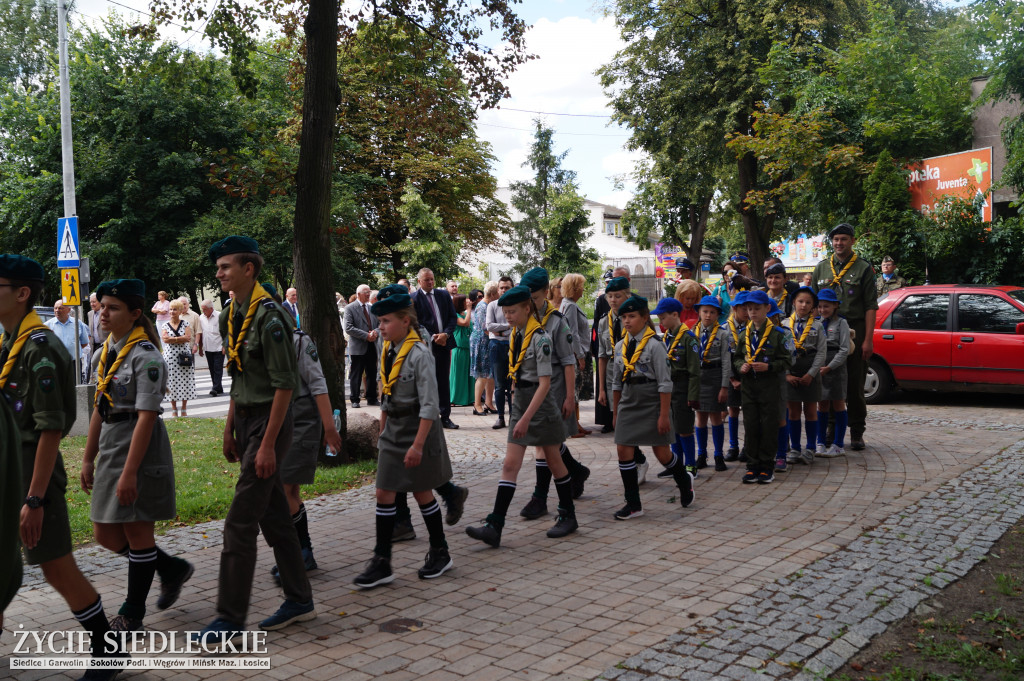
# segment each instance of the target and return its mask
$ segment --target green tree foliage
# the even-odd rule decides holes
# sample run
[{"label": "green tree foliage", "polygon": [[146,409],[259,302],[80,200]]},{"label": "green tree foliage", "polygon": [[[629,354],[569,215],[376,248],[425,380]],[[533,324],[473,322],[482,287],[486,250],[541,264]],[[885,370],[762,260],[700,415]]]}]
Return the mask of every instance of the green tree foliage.
[{"label": "green tree foliage", "polygon": [[547,250],[542,261],[544,266],[550,272],[559,274],[588,272],[599,260],[599,254],[593,249],[584,247],[591,231],[590,216],[584,205],[584,199],[578,192],[574,184],[570,182],[560,189],[553,188],[549,189],[548,212],[540,221],[540,227],[546,236]]},{"label": "green tree foliage", "polygon": [[924,237],[925,231],[933,228],[932,222],[912,209],[907,184],[906,171],[897,165],[888,151],[884,151],[876,158],[874,170],[864,183],[865,205],[860,221],[857,251],[872,263],[880,263],[885,254],[893,257],[898,264],[901,274],[912,284],[923,283],[926,260]]},{"label": "green tree foliage", "polygon": [[54,43],[57,35],[56,0],[0,0],[0,81],[13,85],[22,90],[38,90],[44,87],[53,75],[50,71],[48,61],[52,55],[48,46]]},{"label": "green tree foliage", "polygon": [[416,271],[424,267],[430,268],[438,279],[445,279],[453,276],[459,271],[456,262],[460,248],[460,241],[451,237],[446,231],[439,210],[428,205],[413,184],[408,182],[397,211],[405,222],[408,232],[417,236],[403,241],[396,246],[405,261],[412,264]]}]

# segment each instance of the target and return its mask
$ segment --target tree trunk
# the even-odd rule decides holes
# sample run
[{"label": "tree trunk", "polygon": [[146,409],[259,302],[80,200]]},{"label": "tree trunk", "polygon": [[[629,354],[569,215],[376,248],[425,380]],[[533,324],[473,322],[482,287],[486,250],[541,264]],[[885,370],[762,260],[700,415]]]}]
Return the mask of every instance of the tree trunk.
[{"label": "tree trunk", "polygon": [[690,241],[687,253],[697,269],[694,275],[695,280],[700,281],[702,272],[701,265],[701,259],[703,251],[703,243],[706,233],[707,222],[709,218],[711,203],[714,195],[709,195],[702,199],[700,204],[692,204],[688,207],[689,229]]},{"label": "tree trunk", "polygon": [[769,242],[774,220],[767,216],[760,216],[755,208],[746,204],[746,196],[756,186],[758,169],[757,160],[753,154],[749,152],[738,158],[738,175],[740,210],[750,261],[750,269],[751,277],[756,280],[762,280],[763,264],[769,253]]},{"label": "tree trunk", "polygon": [[[294,222],[294,270],[302,327],[316,343],[333,407],[341,411],[342,437],[346,434],[344,371],[345,344],[335,300],[330,252],[331,248],[329,231],[332,187],[333,157],[338,99],[337,67],[338,11],[337,0],[310,0],[304,26],[306,55],[300,148],[296,177],[296,206]],[[343,450],[338,457],[338,463],[349,462],[349,457]]]}]

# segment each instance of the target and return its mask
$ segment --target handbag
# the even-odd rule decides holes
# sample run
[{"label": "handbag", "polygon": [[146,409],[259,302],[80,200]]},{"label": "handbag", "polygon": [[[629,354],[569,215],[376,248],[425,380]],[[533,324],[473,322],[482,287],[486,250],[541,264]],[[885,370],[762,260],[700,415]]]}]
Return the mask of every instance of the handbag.
[{"label": "handbag", "polygon": [[[186,349],[179,352],[177,356],[177,365],[184,367],[192,367],[194,364],[194,358],[192,352]],[[183,322],[179,322],[178,329],[173,329],[170,325],[170,323],[166,323],[167,329],[177,337],[181,336],[180,330],[183,326]]]}]

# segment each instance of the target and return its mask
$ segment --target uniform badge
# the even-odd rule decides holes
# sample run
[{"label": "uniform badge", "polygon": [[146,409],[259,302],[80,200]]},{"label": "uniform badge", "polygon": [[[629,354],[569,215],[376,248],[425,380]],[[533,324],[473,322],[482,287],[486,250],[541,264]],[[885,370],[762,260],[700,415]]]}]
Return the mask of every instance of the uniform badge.
[{"label": "uniform badge", "polygon": [[15,413],[19,413],[23,410],[24,406],[23,401],[19,400],[15,400],[13,404],[13,409]]},{"label": "uniform badge", "polygon": [[790,335],[785,335],[785,341],[784,346],[789,352],[793,352],[795,348],[794,338]]},{"label": "uniform badge", "polygon": [[51,375],[49,376],[44,376],[39,379],[39,383],[41,390],[45,393],[51,393],[54,387],[55,381],[54,377]]},{"label": "uniform badge", "polygon": [[158,382],[160,375],[160,371],[158,367],[153,366],[147,369],[147,374],[151,381]]},{"label": "uniform badge", "polygon": [[573,342],[573,336],[570,332],[567,336],[568,338],[568,342],[571,343]]},{"label": "uniform badge", "polygon": [[318,354],[315,346],[311,342],[307,347],[307,353],[311,358],[314,362],[318,362]]},{"label": "uniform badge", "polygon": [[32,367],[33,371],[38,371],[44,368],[56,369],[56,365],[48,358],[43,358]]},{"label": "uniform badge", "polygon": [[282,342],[284,338],[283,331],[279,328],[274,328],[271,333],[273,339],[277,342]]},{"label": "uniform badge", "polygon": [[541,345],[541,349],[544,355],[549,357],[551,353],[551,349],[549,343],[545,343]]},{"label": "uniform badge", "polygon": [[122,398],[126,397],[128,393],[127,387],[122,384],[117,386],[115,391],[118,396]]}]

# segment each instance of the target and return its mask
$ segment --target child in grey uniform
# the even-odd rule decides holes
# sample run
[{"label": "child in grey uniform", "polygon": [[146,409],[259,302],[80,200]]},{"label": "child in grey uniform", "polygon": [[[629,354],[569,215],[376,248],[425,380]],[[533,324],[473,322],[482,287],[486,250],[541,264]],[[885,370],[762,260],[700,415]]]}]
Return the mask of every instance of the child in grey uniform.
[{"label": "child in grey uniform", "polygon": [[96,408],[92,414],[80,478],[82,490],[92,493],[91,518],[97,543],[129,559],[127,597],[110,625],[113,631],[142,631],[147,599],[156,572],[161,574],[162,591],[157,607],[164,610],[175,602],[185,581],[193,574],[193,566],[180,558],[171,557],[155,546],[154,521],[176,518],[173,460],[168,435],[160,415],[167,381],[166,366],[161,352],[159,338],[150,321],[144,316],[145,287],[142,281],[120,279],[100,283],[95,293],[101,306],[100,327],[110,335],[92,358],[97,370]]},{"label": "child in grey uniform", "polygon": [[453,566],[445,536],[441,511],[432,490],[452,478],[451,464],[441,426],[437,383],[433,356],[419,332],[419,324],[408,292],[399,292],[389,287],[370,310],[378,319],[383,344],[381,361],[382,393],[377,479],[376,542],[373,555],[366,568],[354,581],[357,588],[368,589],[394,580],[391,564],[392,542],[396,510],[396,492],[411,492],[419,505],[429,534],[430,548],[423,567],[418,572],[419,579],[432,579],[440,576]]},{"label": "child in grey uniform", "polygon": [[[700,320],[692,331],[697,340],[695,351],[700,362],[699,397],[696,406],[696,437],[697,455],[695,469],[707,468],[708,424],[710,420],[716,469],[724,470],[724,427],[721,414],[726,411],[732,370],[729,338],[730,328],[718,323],[721,305],[716,297],[708,295],[703,297],[694,307],[698,310]],[[696,470],[690,471],[696,475]]]},{"label": "child in grey uniform", "polygon": [[578,530],[571,488],[571,477],[559,454],[559,447],[565,438],[563,421],[551,393],[552,342],[535,316],[536,311],[529,288],[517,285],[499,299],[507,320],[514,328],[509,358],[509,376],[515,388],[511,413],[507,446],[493,511],[487,517],[483,525],[466,527],[467,534],[494,547],[499,546],[507,512],[516,489],[516,480],[528,445],[542,448],[553,476],[559,501],[557,522],[547,533],[548,537],[561,538]]},{"label": "child in grey uniform", "polygon": [[651,445],[656,457],[672,474],[680,491],[680,503],[685,508],[693,502],[692,476],[677,455],[669,449],[674,439],[670,416],[670,405],[673,386],[665,345],[657,336],[651,323],[646,299],[633,295],[618,308],[627,335],[616,345],[612,379],[618,462],[625,491],[626,505],[614,514],[616,520],[626,520],[643,515],[634,447],[641,445]]},{"label": "child in grey uniform", "polygon": [[[819,373],[826,360],[826,338],[823,325],[812,316],[819,298],[810,287],[802,287],[793,295],[793,314],[783,322],[794,338],[794,361],[786,377],[791,448],[787,455],[787,464],[802,463],[809,465],[813,462],[814,452],[813,448],[817,438],[817,405],[821,398],[821,380]],[[807,447],[801,450],[800,426],[801,411],[805,419]]]},{"label": "child in grey uniform", "polygon": [[[818,294],[819,321],[822,325],[826,339],[826,364],[821,368],[822,386],[821,400],[818,406],[818,427],[816,455],[827,459],[845,455],[844,442],[848,419],[846,403],[847,387],[847,370],[846,363],[851,349],[850,328],[846,319],[838,315],[840,302],[836,293],[830,288],[822,288]],[[825,445],[829,408],[835,412],[835,435],[833,444],[826,449]]]}]

